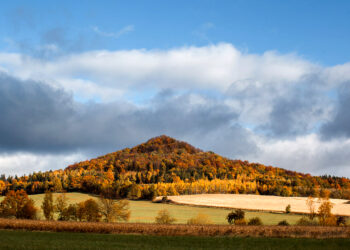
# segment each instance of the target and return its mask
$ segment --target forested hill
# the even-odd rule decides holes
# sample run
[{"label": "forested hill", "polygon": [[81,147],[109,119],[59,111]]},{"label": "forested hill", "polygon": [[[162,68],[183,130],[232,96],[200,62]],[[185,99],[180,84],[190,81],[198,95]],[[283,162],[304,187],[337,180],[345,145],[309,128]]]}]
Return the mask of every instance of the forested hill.
[{"label": "forested hill", "polygon": [[112,189],[116,197],[126,197],[135,199],[142,198],[152,198],[158,195],[168,195],[202,193],[247,193],[289,196],[315,196],[328,194],[332,197],[350,199],[350,179],[327,176],[317,177],[283,169],[245,161],[228,159],[212,152],[205,152],[188,144],[163,135],[151,139],[144,143],[130,149],[128,148],[90,160],[77,163],[67,167],[66,169],[33,174],[17,178],[1,178],[0,183],[0,191],[5,192],[10,189],[24,189],[29,193],[41,193],[47,189],[99,193],[105,188]]}]

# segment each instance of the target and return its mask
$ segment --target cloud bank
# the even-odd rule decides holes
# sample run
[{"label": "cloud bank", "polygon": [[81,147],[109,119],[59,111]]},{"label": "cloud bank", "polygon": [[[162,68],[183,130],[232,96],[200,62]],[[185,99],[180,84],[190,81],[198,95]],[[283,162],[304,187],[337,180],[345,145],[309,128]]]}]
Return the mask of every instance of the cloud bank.
[{"label": "cloud bank", "polygon": [[[229,157],[259,162],[294,170],[316,174],[333,174],[350,176],[350,132],[348,111],[350,104],[350,63],[329,67],[325,67],[304,59],[296,54],[281,54],[272,50],[261,54],[252,54],[238,50],[231,44],[223,43],[201,47],[184,47],[166,50],[93,51],[64,55],[50,59],[38,58],[16,53],[0,53],[0,112],[2,116],[0,124],[0,170],[11,174],[12,165],[23,172],[60,167],[65,167],[67,159],[75,161],[135,145],[153,136],[164,134],[188,141],[194,145]],[[20,155],[38,160],[28,160],[20,167],[14,161]],[[62,166],[39,163],[39,159],[59,162]]]}]

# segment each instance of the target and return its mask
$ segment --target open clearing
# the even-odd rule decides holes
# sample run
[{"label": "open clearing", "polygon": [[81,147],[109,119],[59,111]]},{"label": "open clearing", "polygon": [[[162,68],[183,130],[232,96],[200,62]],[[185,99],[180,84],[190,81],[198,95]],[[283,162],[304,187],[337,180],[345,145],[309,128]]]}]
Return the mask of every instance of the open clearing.
[{"label": "open clearing", "polygon": [[[227,224],[226,217],[230,210],[221,208],[207,207],[199,207],[185,206],[173,204],[154,203],[150,201],[129,201],[130,203],[131,216],[129,222],[134,223],[153,223],[159,210],[163,209],[167,209],[173,217],[177,219],[176,223],[182,224],[186,224],[187,220],[195,216],[200,213],[208,215],[213,223],[214,224]],[[279,221],[286,220],[291,224],[295,224],[301,217],[301,215],[277,213],[246,211],[246,219],[249,219],[253,217],[260,217],[264,225],[276,225]],[[67,193],[68,203],[75,203],[83,201],[90,198],[97,199],[97,196],[80,193]],[[29,195],[35,202],[36,207],[40,208],[44,195],[45,194],[40,194],[36,195]],[[43,219],[44,218],[40,209],[39,214],[39,218]],[[53,194],[55,199],[59,194]],[[4,198],[0,197],[0,201]]]},{"label": "open clearing", "polygon": [[[309,211],[306,203],[307,197],[284,197],[274,196],[254,195],[232,194],[200,194],[196,195],[168,196],[168,199],[176,203],[181,204],[211,207],[232,208],[236,208],[259,211],[284,212],[287,205],[291,204],[291,212],[298,213],[308,213]],[[333,205],[332,212],[337,215],[341,215],[350,216],[350,203],[348,200],[338,199],[330,199]],[[321,202],[315,197],[316,212]]]},{"label": "open clearing", "polygon": [[63,249],[67,250],[72,249],[253,249],[315,249],[319,250],[326,249],[347,249],[350,243],[350,239],[326,239],[322,240],[318,239],[265,238],[216,237],[182,236],[162,236],[140,235],[92,234],[87,235],[83,233],[70,233],[62,232],[58,233],[52,232],[38,232],[18,231],[0,230],[0,249]]}]

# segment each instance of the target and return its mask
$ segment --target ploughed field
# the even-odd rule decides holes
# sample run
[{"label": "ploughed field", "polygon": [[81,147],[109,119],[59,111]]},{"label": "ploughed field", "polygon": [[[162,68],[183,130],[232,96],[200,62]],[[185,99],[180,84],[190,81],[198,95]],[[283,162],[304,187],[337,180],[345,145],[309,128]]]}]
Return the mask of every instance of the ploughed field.
[{"label": "ploughed field", "polygon": [[[175,203],[180,204],[200,206],[223,208],[237,208],[258,211],[285,212],[286,206],[290,204],[292,213],[310,213],[306,203],[307,197],[284,197],[276,196],[254,195],[232,194],[198,194],[195,195],[168,196],[168,199]],[[350,203],[348,200],[338,199],[329,199],[333,205],[332,213],[338,215],[350,216]],[[314,198],[317,212],[320,201],[316,198]],[[161,200],[161,197],[156,198]]]},{"label": "ploughed field", "polygon": [[[186,206],[174,204],[156,203],[149,201],[137,201],[129,200],[131,214],[129,222],[134,223],[154,223],[156,217],[159,210],[166,209],[169,211],[172,216],[176,218],[176,224],[186,224],[188,219],[194,217],[200,213],[208,215],[213,224],[227,224],[226,217],[231,210],[227,209],[212,207],[200,207]],[[260,217],[264,225],[277,225],[277,223],[283,220],[287,220],[289,224],[294,224],[302,217],[302,215],[279,213],[252,211],[246,211],[245,216],[247,220],[254,217]],[[98,197],[93,195],[80,193],[67,193],[68,203],[77,203],[92,198],[98,200]],[[29,195],[35,201],[35,205],[39,210],[39,218],[44,219],[42,212],[40,208],[45,194],[40,194],[36,195]],[[54,201],[58,194],[53,194]],[[184,197],[186,196],[178,196],[178,198]],[[0,197],[0,201],[4,198]]]}]

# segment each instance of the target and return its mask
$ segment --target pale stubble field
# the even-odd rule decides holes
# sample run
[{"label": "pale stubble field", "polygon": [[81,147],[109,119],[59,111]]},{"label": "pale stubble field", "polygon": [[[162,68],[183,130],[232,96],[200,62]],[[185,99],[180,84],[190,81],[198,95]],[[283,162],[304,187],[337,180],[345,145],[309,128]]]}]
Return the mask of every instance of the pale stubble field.
[{"label": "pale stubble field", "polygon": [[[180,204],[210,207],[231,208],[238,208],[247,210],[260,211],[281,212],[285,212],[286,207],[289,203],[291,206],[291,212],[296,213],[309,213],[309,209],[306,203],[307,199],[306,197],[283,197],[275,196],[255,195],[233,194],[199,194],[195,195],[168,196],[168,199],[175,203]],[[350,216],[350,203],[348,200],[340,199],[330,199],[333,206],[332,212],[337,215]],[[314,198],[316,212],[321,203],[320,199]]]}]

